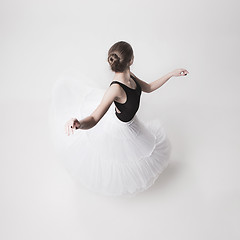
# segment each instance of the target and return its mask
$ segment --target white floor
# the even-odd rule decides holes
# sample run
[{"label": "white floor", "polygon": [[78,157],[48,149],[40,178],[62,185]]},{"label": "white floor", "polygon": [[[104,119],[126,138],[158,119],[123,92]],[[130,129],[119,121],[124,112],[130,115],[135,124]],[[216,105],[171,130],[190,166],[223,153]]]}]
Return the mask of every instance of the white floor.
[{"label": "white floor", "polygon": [[227,108],[218,109],[210,106],[204,110],[199,111],[200,106],[186,106],[181,109],[181,113],[175,110],[168,109],[167,115],[162,118],[173,147],[171,162],[168,168],[159,178],[153,187],[133,198],[114,198],[99,196],[74,183],[71,178],[58,162],[51,148],[51,143],[48,138],[47,119],[48,102],[35,102],[19,101],[1,104],[1,162],[0,175],[1,197],[0,204],[1,239],[82,239],[86,240],[101,239],[141,239],[190,239],[239,239],[240,233],[239,226],[240,208],[239,169],[240,165],[239,134],[238,124],[240,119],[239,113]]}]

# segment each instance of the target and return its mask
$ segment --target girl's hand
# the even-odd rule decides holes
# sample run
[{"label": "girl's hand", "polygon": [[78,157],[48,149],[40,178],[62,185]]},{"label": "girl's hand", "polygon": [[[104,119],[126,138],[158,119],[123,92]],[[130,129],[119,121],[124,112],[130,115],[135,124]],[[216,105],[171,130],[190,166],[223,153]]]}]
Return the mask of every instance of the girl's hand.
[{"label": "girl's hand", "polygon": [[172,71],[172,75],[175,76],[184,76],[188,74],[189,73],[186,69],[180,68],[181,69],[176,69]]},{"label": "girl's hand", "polygon": [[65,133],[69,136],[70,134],[74,134],[74,129],[79,129],[80,127],[80,122],[75,118],[71,118],[70,120],[66,122],[65,127]]}]

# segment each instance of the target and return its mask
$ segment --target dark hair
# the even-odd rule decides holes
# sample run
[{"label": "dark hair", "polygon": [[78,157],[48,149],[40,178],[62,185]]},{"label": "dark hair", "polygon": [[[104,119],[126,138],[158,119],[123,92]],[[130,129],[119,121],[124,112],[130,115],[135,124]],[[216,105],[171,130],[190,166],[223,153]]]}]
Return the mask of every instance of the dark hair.
[{"label": "dark hair", "polygon": [[120,41],[111,46],[111,47],[108,52],[108,56],[107,60],[110,65],[112,71],[117,72],[123,72],[127,67],[133,56],[133,50],[130,44],[124,41]]}]

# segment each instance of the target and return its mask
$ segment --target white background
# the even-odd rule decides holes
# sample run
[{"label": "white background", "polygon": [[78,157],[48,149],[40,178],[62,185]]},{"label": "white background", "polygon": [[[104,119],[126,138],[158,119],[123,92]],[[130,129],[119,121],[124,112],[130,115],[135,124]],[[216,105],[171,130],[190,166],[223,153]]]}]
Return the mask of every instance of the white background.
[{"label": "white background", "polygon": [[[240,147],[239,78],[240,30],[239,3],[233,0],[227,1],[197,1],[193,0],[177,1],[124,1],[32,1],[0,0],[0,84],[1,122],[0,183],[0,238],[6,240],[11,239],[78,239],[91,240],[100,239],[129,240],[162,239],[166,240],[239,239],[240,203]],[[139,114],[145,120],[156,118],[162,119],[173,148],[170,166],[161,175],[153,187],[133,199],[102,197],[76,185],[59,163],[53,152],[48,134],[47,117],[52,85],[59,75],[67,69],[88,74],[100,87],[107,87],[113,77],[106,60],[107,52],[111,45],[120,40],[129,42],[133,46],[135,61],[130,70],[139,78],[148,82],[154,81],[175,68],[186,68],[189,72],[188,76],[172,78],[159,89],[151,94],[143,94]]]}]

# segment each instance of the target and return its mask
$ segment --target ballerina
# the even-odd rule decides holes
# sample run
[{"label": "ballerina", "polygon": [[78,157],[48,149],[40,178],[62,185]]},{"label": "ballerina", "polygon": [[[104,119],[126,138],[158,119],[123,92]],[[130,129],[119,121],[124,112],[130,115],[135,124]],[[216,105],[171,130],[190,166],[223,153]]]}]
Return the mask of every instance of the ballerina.
[{"label": "ballerina", "polygon": [[[189,73],[186,69],[180,68],[174,70],[153,82],[148,83],[138,78],[130,69],[134,59],[133,49],[129,43],[123,41],[119,41],[112,45],[108,52],[107,59],[111,69],[115,74],[113,80],[105,91],[88,93],[85,98],[81,102],[83,107],[80,109],[82,115],[87,114],[82,119],[72,118],[65,122],[64,130],[67,137],[75,133],[75,139],[70,142],[67,147],[58,149],[64,161],[65,166],[73,178],[92,191],[106,195],[115,196],[128,195],[133,196],[147,189],[152,186],[162,171],[168,166],[171,150],[171,144],[161,123],[158,119],[145,123],[136,115],[140,105],[140,100],[142,92],[151,93],[159,88],[172,77],[185,76]],[[62,147],[68,141],[62,136],[55,141],[59,141],[64,138],[62,142]],[[90,114],[84,113],[84,109],[92,109]],[[61,112],[63,109],[55,106],[55,111]],[[91,104],[86,98],[91,95]]]}]

